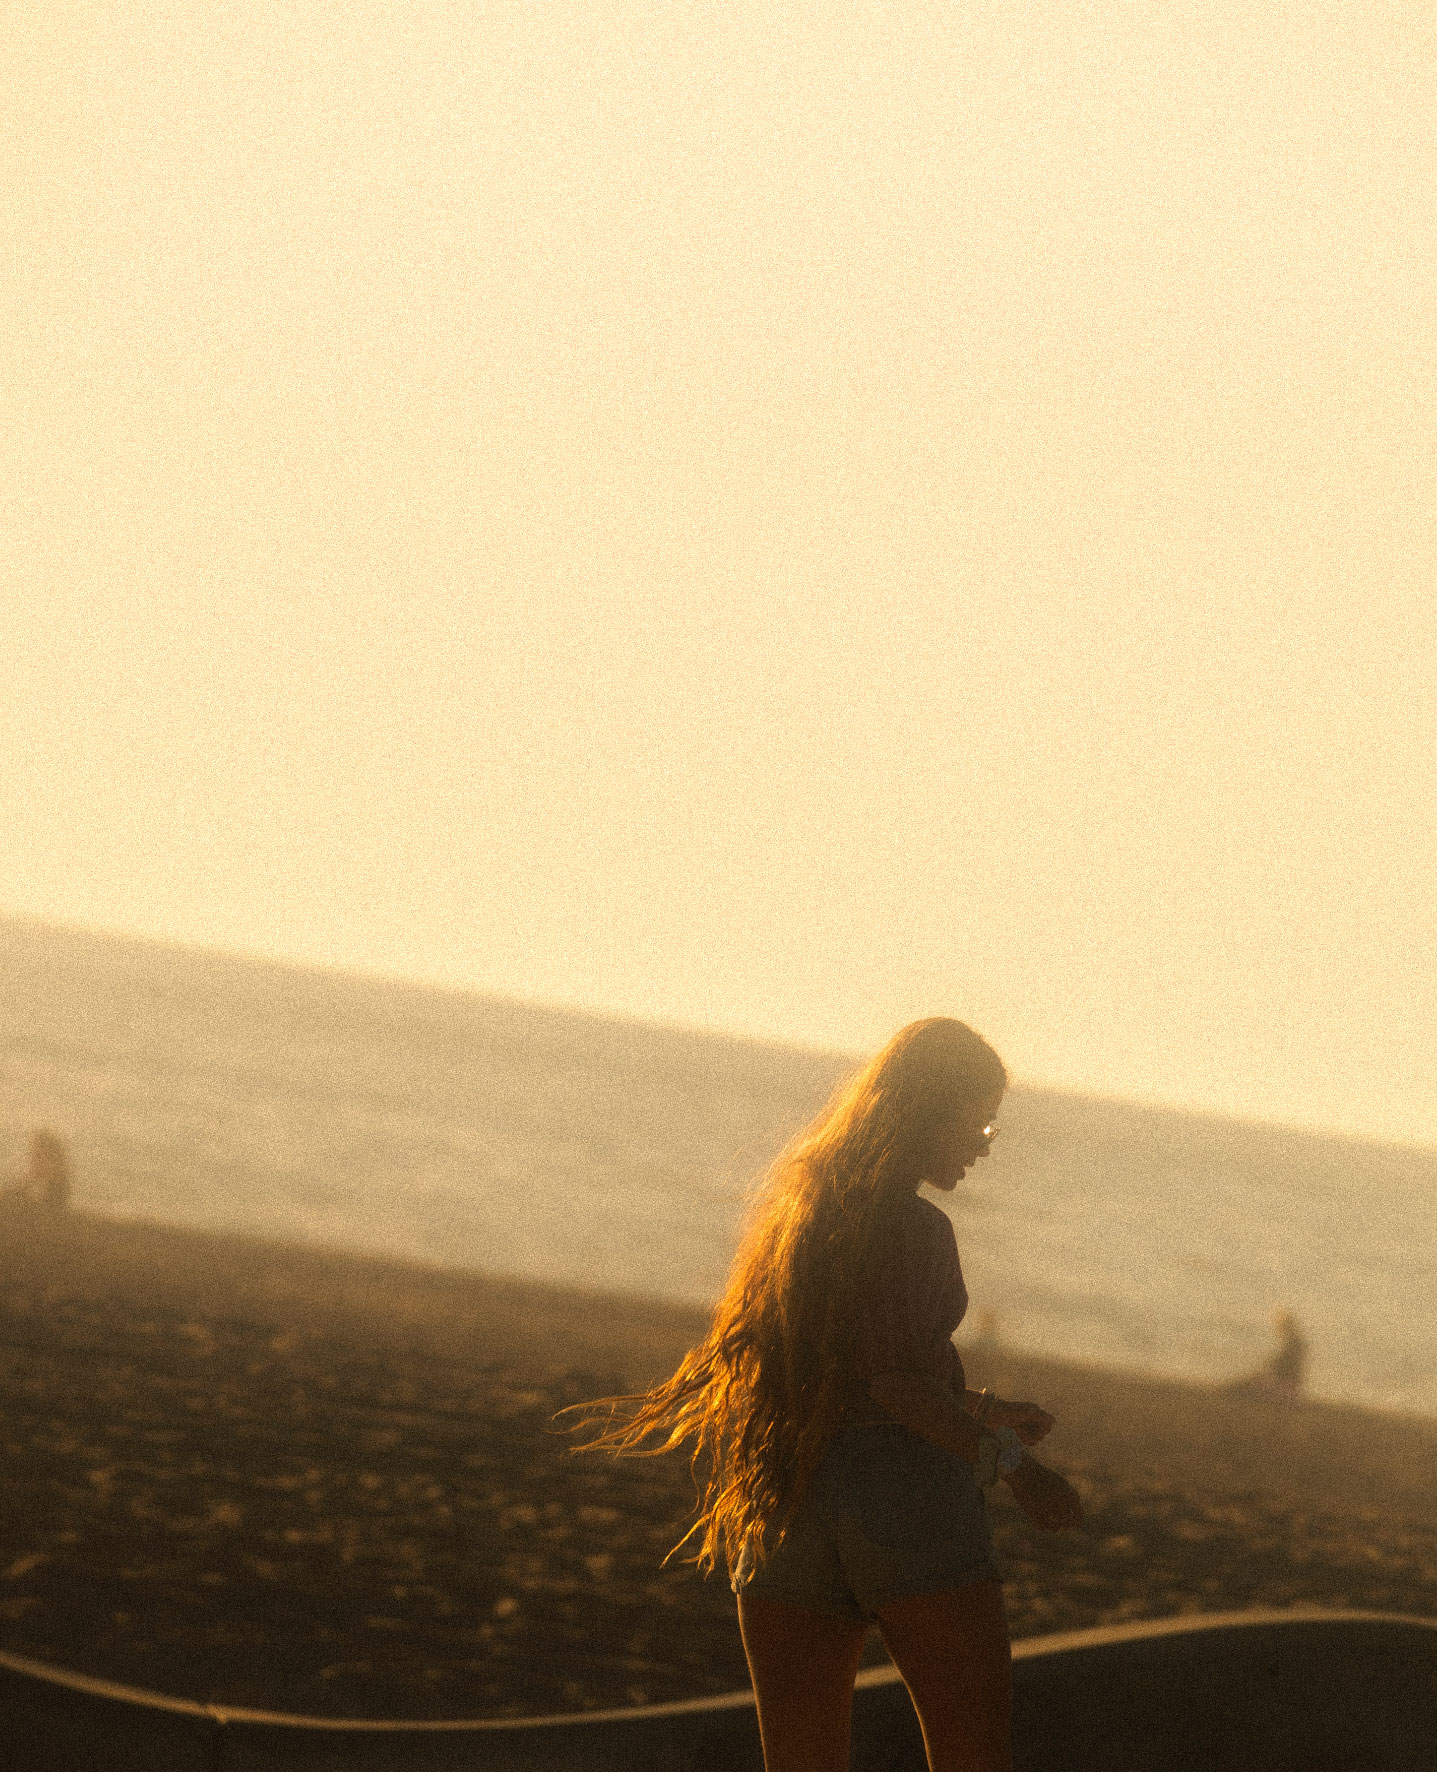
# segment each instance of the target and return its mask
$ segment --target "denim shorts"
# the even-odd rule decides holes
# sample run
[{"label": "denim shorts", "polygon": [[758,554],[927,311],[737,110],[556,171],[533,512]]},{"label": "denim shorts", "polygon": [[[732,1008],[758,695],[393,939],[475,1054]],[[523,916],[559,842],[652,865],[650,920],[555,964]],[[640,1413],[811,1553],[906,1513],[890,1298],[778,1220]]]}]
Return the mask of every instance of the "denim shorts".
[{"label": "denim shorts", "polygon": [[848,1416],[822,1458],[812,1486],[783,1536],[759,1568],[746,1545],[730,1575],[733,1592],[775,1599],[860,1622],[872,1620],[880,1607],[894,1600],[1000,1577],[983,1495],[971,1466],[871,1408]]}]

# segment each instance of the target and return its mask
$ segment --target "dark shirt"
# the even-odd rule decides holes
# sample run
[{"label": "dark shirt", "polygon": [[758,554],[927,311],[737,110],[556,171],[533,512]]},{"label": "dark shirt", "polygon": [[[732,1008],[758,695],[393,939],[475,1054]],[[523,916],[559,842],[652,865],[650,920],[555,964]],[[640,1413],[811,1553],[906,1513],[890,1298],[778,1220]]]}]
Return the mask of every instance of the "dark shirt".
[{"label": "dark shirt", "polygon": [[961,1401],[966,1382],[960,1357],[950,1338],[967,1311],[968,1299],[952,1224],[943,1210],[915,1193],[895,1199],[879,1222],[860,1281],[853,1375],[855,1395],[866,1398],[869,1382],[882,1372],[912,1372],[953,1388]]}]

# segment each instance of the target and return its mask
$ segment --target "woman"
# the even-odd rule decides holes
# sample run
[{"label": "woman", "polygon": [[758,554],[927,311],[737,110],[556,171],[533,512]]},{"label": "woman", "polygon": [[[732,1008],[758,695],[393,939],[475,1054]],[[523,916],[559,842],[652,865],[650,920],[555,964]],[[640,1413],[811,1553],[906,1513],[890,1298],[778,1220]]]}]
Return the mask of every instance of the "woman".
[{"label": "woman", "polygon": [[583,1448],[655,1454],[691,1440],[699,1500],[697,1564],[707,1573],[722,1551],[729,1568],[755,1691],[767,1772],[836,1772],[848,1766],[852,1691],[868,1626],[875,1622],[917,1708],[932,1772],[1002,1772],[1010,1766],[1009,1640],[982,1489],[1001,1475],[1028,1516],[1046,1530],[1081,1524],[1082,1508],[1072,1487],[1025,1452],[1054,1422],[1040,1407],[969,1392],[952,1335],[968,1305],[951,1222],[917,1192],[922,1182],[947,1193],[990,1148],[1007,1077],[998,1055],[963,1022],[938,1017],[905,1026],[778,1159],[759,1194],[708,1335],[668,1380],[639,1397],[602,1399],[608,1424]]}]

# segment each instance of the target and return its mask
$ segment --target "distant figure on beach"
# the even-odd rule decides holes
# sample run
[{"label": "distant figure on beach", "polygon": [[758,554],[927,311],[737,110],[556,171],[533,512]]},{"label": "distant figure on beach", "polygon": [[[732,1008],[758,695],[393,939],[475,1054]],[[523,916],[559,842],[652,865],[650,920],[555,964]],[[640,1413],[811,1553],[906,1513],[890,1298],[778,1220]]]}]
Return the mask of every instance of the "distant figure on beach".
[{"label": "distant figure on beach", "polygon": [[53,1131],[42,1128],[34,1131],[31,1136],[26,1169],[3,1191],[6,1198],[42,1206],[54,1212],[63,1212],[70,1203],[72,1182],[68,1154],[63,1140]]},{"label": "distant figure on beach", "polygon": [[1284,1306],[1273,1312],[1272,1321],[1279,1346],[1257,1372],[1233,1382],[1227,1389],[1232,1394],[1263,1395],[1277,1400],[1296,1401],[1303,1395],[1306,1381],[1309,1347],[1294,1314]]},{"label": "distant figure on beach", "polygon": [[1082,1505],[1072,1485],[1025,1450],[1048,1434],[1054,1418],[1037,1405],[970,1390],[952,1337],[968,1305],[952,1221],[919,1191],[920,1185],[948,1194],[990,1149],[1008,1076],[995,1051],[963,1022],[935,1017],[903,1028],[776,1160],[750,1210],[745,1233],[707,1335],[668,1379],[645,1393],[576,1405],[598,1437],[576,1448],[649,1456],[692,1441],[699,1519],[678,1546],[700,1534],[695,1563],[707,1573],[723,1555],[736,1596],[768,1772],[847,1772],[852,1696],[867,1629],[875,1622],[918,1710],[931,1772],[1010,1772],[1010,1643],[984,1491],[1001,1478],[1029,1519],[1046,1531],[1082,1525]]}]

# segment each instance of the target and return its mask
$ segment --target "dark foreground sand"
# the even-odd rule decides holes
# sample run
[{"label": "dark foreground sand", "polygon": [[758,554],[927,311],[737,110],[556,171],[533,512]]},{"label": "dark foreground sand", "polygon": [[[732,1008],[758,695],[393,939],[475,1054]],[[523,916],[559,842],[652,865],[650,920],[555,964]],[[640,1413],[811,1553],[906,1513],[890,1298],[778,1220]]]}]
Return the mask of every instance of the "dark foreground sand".
[{"label": "dark foreground sand", "polygon": [[[660,1559],[685,1530],[693,1492],[684,1459],[571,1458],[549,1422],[557,1406],[662,1374],[703,1328],[695,1313],[654,1304],[226,1238],[6,1207],[0,1215],[0,1647],[193,1699],[331,1715],[481,1716],[652,1702],[741,1688],[747,1676],[727,1582]],[[1033,1532],[1001,1489],[992,1504],[1014,1636],[1185,1611],[1313,1604],[1437,1615],[1437,1423],[1310,1405],[1293,1409],[1093,1370],[973,1354],[969,1377],[1045,1403],[1061,1417],[1046,1455],[1075,1480],[1089,1506],[1090,1533],[1049,1538]]]}]

